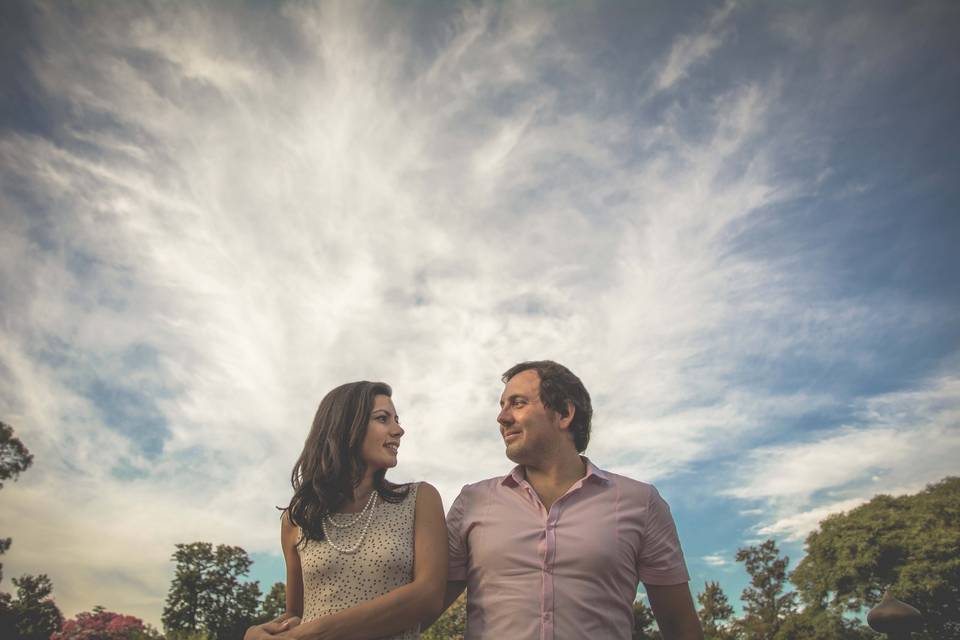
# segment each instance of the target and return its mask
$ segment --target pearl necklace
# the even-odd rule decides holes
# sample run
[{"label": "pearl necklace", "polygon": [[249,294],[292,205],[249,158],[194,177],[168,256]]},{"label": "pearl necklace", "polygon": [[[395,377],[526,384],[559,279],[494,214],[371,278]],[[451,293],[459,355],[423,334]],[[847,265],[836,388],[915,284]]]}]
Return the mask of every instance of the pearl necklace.
[{"label": "pearl necklace", "polygon": [[[377,492],[374,490],[363,511],[348,524],[336,523],[328,513],[321,522],[323,533],[328,543],[337,551],[343,554],[352,554],[356,553],[363,542],[372,521],[376,500]],[[334,526],[341,529],[349,527],[357,523],[365,512],[367,512],[367,518],[361,530],[360,535],[356,543],[348,547],[341,547],[334,543],[327,529],[326,525],[328,522]]]},{"label": "pearl necklace", "polygon": [[332,518],[331,514],[328,513],[325,517],[330,524],[336,528],[340,529],[352,527],[354,525],[364,516],[371,507],[376,496],[376,490],[372,490],[368,501],[362,510],[355,514],[354,518],[348,522],[343,523],[339,523]]}]

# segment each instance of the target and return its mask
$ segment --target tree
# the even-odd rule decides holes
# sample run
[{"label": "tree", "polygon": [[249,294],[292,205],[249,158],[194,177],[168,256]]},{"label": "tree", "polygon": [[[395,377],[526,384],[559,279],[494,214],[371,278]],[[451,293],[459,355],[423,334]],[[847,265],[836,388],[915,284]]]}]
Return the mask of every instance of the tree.
[{"label": "tree", "polygon": [[879,637],[856,620],[848,620],[832,611],[809,607],[798,613],[794,613],[786,617],[772,640],[872,640]]},{"label": "tree", "polygon": [[[12,543],[12,539],[8,537],[9,538],[0,538],[0,555],[3,555],[10,547]],[[2,563],[0,563],[0,581],[2,581],[3,572],[2,571]]]},{"label": "tree", "polygon": [[0,638],[8,638],[20,640],[48,640],[52,634],[60,629],[63,621],[62,614],[51,598],[53,586],[47,575],[42,574],[35,576],[25,575],[12,580],[17,589],[17,596],[15,600],[8,594],[0,594]]},{"label": "tree", "polygon": [[157,631],[136,617],[107,611],[102,607],[95,607],[93,611],[79,613],[74,619],[66,621],[60,631],[50,636],[50,640],[163,640],[163,636]]},{"label": "tree", "polygon": [[662,636],[655,628],[655,618],[650,607],[645,604],[642,599],[636,599],[633,605],[633,617],[632,640],[661,640]]},{"label": "tree", "polygon": [[16,480],[19,474],[27,469],[32,464],[33,456],[22,442],[14,436],[12,427],[0,421],[0,488],[3,488],[3,481],[11,479]]},{"label": "tree", "polygon": [[170,588],[162,616],[163,625],[167,631],[177,633],[186,632],[193,633],[204,632],[216,640],[229,640],[243,636],[243,631],[255,621],[260,595],[258,582],[240,582],[239,578],[247,574],[253,562],[241,547],[219,545],[214,549],[210,543],[196,542],[188,544],[177,544],[172,559],[177,563],[175,576]]},{"label": "tree", "polygon": [[780,558],[778,549],[773,539],[769,539],[759,545],[739,549],[736,556],[737,562],[744,562],[746,570],[751,578],[751,585],[744,589],[741,596],[744,606],[744,617],[736,622],[736,626],[747,640],[769,640],[775,636],[784,618],[795,610],[795,592],[784,592],[786,581],[786,570],[789,563],[789,557]]},{"label": "tree", "polygon": [[[33,456],[22,442],[14,436],[12,427],[0,421],[0,488],[3,488],[3,481],[11,479],[16,480],[20,473],[26,470],[32,464]],[[10,547],[12,542],[11,538],[0,538],[0,555],[4,554]],[[0,581],[2,581],[2,564],[0,564]]]},{"label": "tree", "polygon": [[696,596],[701,608],[698,613],[704,632],[705,640],[732,640],[734,635],[728,628],[727,622],[733,615],[734,611],[718,582],[706,582],[704,591]]},{"label": "tree", "polygon": [[895,596],[920,610],[927,625],[928,638],[960,639],[960,478],[948,477],[916,494],[897,497],[879,495],[849,512],[828,516],[806,540],[807,554],[790,577],[808,607],[829,609],[837,614],[847,611],[863,613],[878,603],[886,589],[890,588]]},{"label": "tree", "polygon": [[264,598],[260,606],[260,610],[255,623],[258,624],[272,620],[283,614],[286,610],[285,585],[283,582],[275,582]]},{"label": "tree", "polygon": [[463,592],[451,605],[433,624],[421,633],[420,640],[462,640],[464,636],[466,627],[466,592]]}]

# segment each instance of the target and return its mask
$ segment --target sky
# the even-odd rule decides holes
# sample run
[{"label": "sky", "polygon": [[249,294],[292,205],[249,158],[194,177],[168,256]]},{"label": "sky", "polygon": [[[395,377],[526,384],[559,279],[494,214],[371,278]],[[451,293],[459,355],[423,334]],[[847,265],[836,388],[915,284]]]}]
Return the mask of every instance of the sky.
[{"label": "sky", "polygon": [[877,493],[907,494],[960,470],[960,130],[960,5],[954,2],[239,2],[16,2],[0,3],[0,415],[36,456],[32,467],[0,491],[0,535],[13,537],[0,590],[22,573],[48,573],[57,603],[68,617],[98,605],[159,624],[175,543],[200,541],[241,546],[251,554],[262,589],[283,578],[277,509],[291,497],[289,476],[321,397],[335,385],[359,379],[388,381],[406,431],[393,481],[429,480],[449,507],[462,485],[509,471],[496,423],[502,372],[521,359],[556,359],[580,376],[593,397],[594,423],[588,457],[602,467],[658,486],[677,521],[695,593],[717,579],[734,601],[747,581],[735,550],[772,537],[796,566],[806,536],[826,515],[851,509]]}]

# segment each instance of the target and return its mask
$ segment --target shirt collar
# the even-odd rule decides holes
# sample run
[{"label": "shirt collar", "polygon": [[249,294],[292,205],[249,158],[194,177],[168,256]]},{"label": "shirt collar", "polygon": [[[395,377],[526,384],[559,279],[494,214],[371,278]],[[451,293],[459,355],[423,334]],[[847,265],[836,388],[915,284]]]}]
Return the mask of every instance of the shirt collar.
[{"label": "shirt collar", "polygon": [[[604,484],[609,484],[611,481],[607,473],[597,467],[585,456],[580,456],[586,465],[586,473],[582,480],[583,482],[590,481],[595,481]],[[518,486],[525,481],[525,475],[523,465],[517,465],[501,480],[500,485]]]}]

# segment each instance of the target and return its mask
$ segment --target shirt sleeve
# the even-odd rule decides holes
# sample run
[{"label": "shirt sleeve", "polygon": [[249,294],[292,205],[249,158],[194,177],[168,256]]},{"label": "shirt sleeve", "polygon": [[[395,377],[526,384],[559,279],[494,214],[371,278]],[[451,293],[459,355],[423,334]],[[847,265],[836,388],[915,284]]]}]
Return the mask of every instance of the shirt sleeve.
[{"label": "shirt sleeve", "polygon": [[676,527],[668,505],[655,488],[651,487],[646,513],[646,518],[637,565],[637,572],[641,582],[649,584],[662,585],[681,584],[689,581],[689,575],[685,563]]},{"label": "shirt sleeve", "polygon": [[448,534],[448,581],[462,581],[467,579],[467,569],[468,551],[465,539],[462,532],[463,516],[465,508],[465,498],[462,490],[451,506],[446,519]]}]

